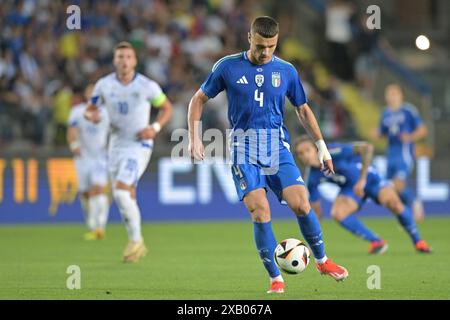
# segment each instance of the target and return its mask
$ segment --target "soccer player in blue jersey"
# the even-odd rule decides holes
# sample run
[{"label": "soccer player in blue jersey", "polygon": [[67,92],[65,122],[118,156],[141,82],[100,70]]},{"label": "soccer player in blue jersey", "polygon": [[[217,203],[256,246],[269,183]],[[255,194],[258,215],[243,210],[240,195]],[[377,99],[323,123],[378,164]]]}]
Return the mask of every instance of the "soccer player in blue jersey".
[{"label": "soccer player in blue jersey", "polygon": [[385,90],[385,98],[388,106],[381,116],[378,132],[378,137],[387,137],[388,141],[387,154],[388,167],[387,168],[387,178],[392,180],[396,190],[400,195],[402,202],[406,205],[414,208],[414,214],[418,221],[424,218],[423,207],[420,201],[415,199],[414,193],[407,185],[407,180],[413,169],[415,156],[415,150],[414,146],[415,142],[423,138],[427,135],[427,129],[415,107],[410,104],[403,101],[403,93],[401,87],[397,84],[389,84]]},{"label": "soccer player in blue jersey", "polygon": [[266,16],[256,18],[253,22],[248,37],[251,48],[247,51],[224,57],[217,62],[206,80],[190,101],[188,116],[189,128],[189,151],[193,159],[201,160],[205,157],[203,144],[199,134],[199,122],[204,104],[222,91],[226,90],[228,101],[228,118],[233,132],[231,136],[232,174],[239,198],[243,201],[251,215],[254,227],[254,240],[261,259],[270,277],[270,288],[268,293],[284,293],[284,281],[274,261],[274,250],[277,244],[272,228],[270,209],[266,194],[269,188],[275,193],[280,201],[284,201],[296,215],[301,232],[313,252],[317,269],[320,273],[329,275],[339,282],[349,275],[346,269],[336,264],[326,257],[320,224],[310,205],[302,177],[290,151],[289,136],[283,123],[285,98],[286,96],[294,106],[300,122],[314,140],[318,148],[318,160],[321,164],[321,169],[327,174],[333,173],[333,164],[315,117],[309,106],[297,71],[291,64],[275,56],[274,52],[277,45],[279,28],[275,20]]},{"label": "soccer player in blue jersey", "polygon": [[370,166],[373,155],[373,146],[365,142],[342,144],[330,144],[330,153],[333,159],[335,174],[327,177],[320,170],[320,164],[317,160],[317,150],[312,140],[307,136],[302,136],[294,144],[295,153],[302,164],[310,168],[309,174],[306,179],[312,207],[317,214],[321,215],[320,196],[318,189],[320,183],[326,181],[339,186],[340,191],[332,206],[331,215],[340,225],[355,235],[370,242],[369,253],[373,254],[384,253],[388,247],[387,243],[367,227],[354,215],[361,207],[368,197],[378,204],[388,208],[396,217],[401,225],[411,238],[418,252],[429,253],[430,249],[426,242],[421,238],[409,207],[403,204],[393,186],[387,181],[382,179],[374,168]]}]

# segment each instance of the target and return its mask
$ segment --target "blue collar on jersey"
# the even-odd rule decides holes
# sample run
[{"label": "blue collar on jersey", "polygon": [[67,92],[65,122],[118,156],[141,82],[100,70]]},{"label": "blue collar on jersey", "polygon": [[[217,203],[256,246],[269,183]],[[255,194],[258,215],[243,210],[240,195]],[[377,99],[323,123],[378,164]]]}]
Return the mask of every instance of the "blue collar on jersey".
[{"label": "blue collar on jersey", "polygon": [[254,63],[250,61],[247,55],[247,51],[244,51],[243,53],[244,59],[248,61],[253,65],[259,66],[263,66],[268,64],[274,61],[275,59],[275,55],[272,55],[272,59],[268,62],[264,64],[258,65],[259,64],[254,64]]},{"label": "blue collar on jersey", "polygon": [[123,86],[127,86],[133,82],[137,77],[138,76],[138,72],[135,71],[135,73],[132,80],[127,84],[126,85],[122,83],[118,77],[116,72],[114,73],[115,75],[116,80]]}]

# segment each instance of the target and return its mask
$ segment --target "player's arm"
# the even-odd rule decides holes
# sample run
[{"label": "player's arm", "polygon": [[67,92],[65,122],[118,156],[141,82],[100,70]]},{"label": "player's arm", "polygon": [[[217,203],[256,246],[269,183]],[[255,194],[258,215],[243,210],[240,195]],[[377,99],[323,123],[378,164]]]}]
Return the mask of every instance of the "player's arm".
[{"label": "player's arm", "polygon": [[411,125],[412,131],[411,133],[401,133],[400,138],[404,143],[416,142],[421,139],[427,136],[428,132],[427,128],[422,119],[419,113],[415,107],[411,106],[411,108],[407,109],[405,112],[406,121]]},{"label": "player's arm", "polygon": [[201,132],[200,121],[204,105],[208,100],[213,98],[222,91],[226,89],[225,80],[223,75],[226,63],[222,62],[219,60],[213,67],[210,73],[205,81],[191,99],[189,103],[188,112],[188,116],[189,144],[188,148],[191,158],[195,160],[203,160],[205,156],[204,152],[204,148],[201,137]]},{"label": "player's arm", "polygon": [[101,102],[101,79],[100,81],[96,83],[92,92],[92,95],[85,110],[83,114],[83,117],[89,121],[94,122],[92,123],[97,123],[101,121],[101,117],[100,112],[99,105]]},{"label": "player's arm", "polygon": [[79,156],[80,154],[80,145],[78,139],[78,128],[75,126],[69,126],[66,135],[66,140],[68,144],[70,149],[74,156]]},{"label": "player's arm", "polygon": [[367,179],[368,170],[373,158],[374,150],[373,145],[367,142],[354,142],[353,145],[353,153],[361,156],[362,161],[362,165],[360,173],[360,177],[354,187],[354,191],[357,196],[362,197],[364,196],[364,189],[366,185]]},{"label": "player's arm", "polygon": [[92,123],[97,123],[101,121],[99,107],[91,103],[86,107],[85,113],[84,111],[83,116],[89,121],[94,122]]},{"label": "player's arm", "polygon": [[204,147],[200,135],[200,121],[204,105],[207,101],[209,99],[201,89],[199,89],[190,100],[188,111],[188,119],[189,141],[189,147],[188,149],[191,157],[196,160],[204,160]]},{"label": "player's arm", "polygon": [[301,124],[305,129],[311,138],[314,140],[318,150],[319,161],[321,162],[321,169],[327,175],[331,173],[335,174],[331,156],[323,139],[323,137],[320,129],[318,123],[314,114],[307,103],[304,104],[296,108],[296,112],[298,117]]},{"label": "player's arm", "polygon": [[422,123],[419,127],[418,127],[411,133],[410,134],[404,133],[401,136],[402,141],[405,142],[416,142],[427,136],[428,132],[426,125]]},{"label": "player's arm", "polygon": [[163,127],[168,123],[172,116],[173,112],[173,107],[171,102],[167,97],[159,107],[159,111],[155,122],[159,124],[162,128]]},{"label": "player's arm", "polygon": [[173,107],[171,101],[163,94],[163,100],[156,103],[155,107],[159,109],[156,120],[150,125],[145,128],[138,133],[138,138],[146,140],[155,138],[156,136],[167,123],[171,119],[173,111]]},{"label": "player's arm", "polygon": [[320,201],[315,201],[310,203],[312,208],[316,214],[317,218],[320,220],[322,217],[322,213]]}]

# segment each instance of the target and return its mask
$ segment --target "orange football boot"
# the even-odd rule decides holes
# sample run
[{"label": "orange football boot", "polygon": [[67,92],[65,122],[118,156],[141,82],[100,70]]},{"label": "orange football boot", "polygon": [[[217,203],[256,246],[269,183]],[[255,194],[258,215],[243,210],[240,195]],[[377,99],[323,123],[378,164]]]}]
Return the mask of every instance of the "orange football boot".
[{"label": "orange football boot", "polygon": [[282,281],[272,281],[270,287],[270,289],[266,292],[269,293],[284,293],[285,283]]},{"label": "orange football boot", "polygon": [[328,275],[335,279],[337,281],[341,281],[347,278],[348,276],[348,272],[345,268],[334,263],[331,259],[327,259],[325,263],[321,264],[319,264],[315,262],[317,270],[323,275]]}]

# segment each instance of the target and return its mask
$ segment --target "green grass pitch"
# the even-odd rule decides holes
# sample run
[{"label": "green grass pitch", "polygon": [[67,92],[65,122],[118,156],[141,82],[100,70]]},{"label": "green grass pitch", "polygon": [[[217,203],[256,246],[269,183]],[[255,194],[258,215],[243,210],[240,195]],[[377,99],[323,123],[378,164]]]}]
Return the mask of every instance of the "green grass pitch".
[{"label": "green grass pitch", "polygon": [[[421,233],[434,249],[434,253],[430,255],[419,254],[415,252],[407,235],[399,227],[394,218],[362,219],[372,228],[389,242],[391,248],[382,256],[371,256],[367,254],[367,243],[354,237],[329,219],[322,222],[327,255],[347,267],[351,276],[345,281],[337,284],[332,278],[319,275],[312,262],[301,275],[285,275],[287,290],[285,295],[267,295],[268,280],[253,244],[252,223],[245,221],[236,222],[172,223],[148,223],[144,225],[143,232],[150,254],[137,264],[122,264],[120,255],[127,241],[124,226],[117,224],[108,225],[106,240],[94,242],[83,241],[84,226],[67,224],[55,225],[5,225],[0,227],[0,299],[258,299],[450,299],[450,218],[429,218],[420,225]],[[278,240],[290,237],[301,238],[296,221],[292,220],[274,220],[274,228]],[[81,290],[66,289],[66,270],[69,265],[78,265],[81,269]],[[369,265],[378,265],[381,270],[381,289],[368,290],[367,285]]]}]

